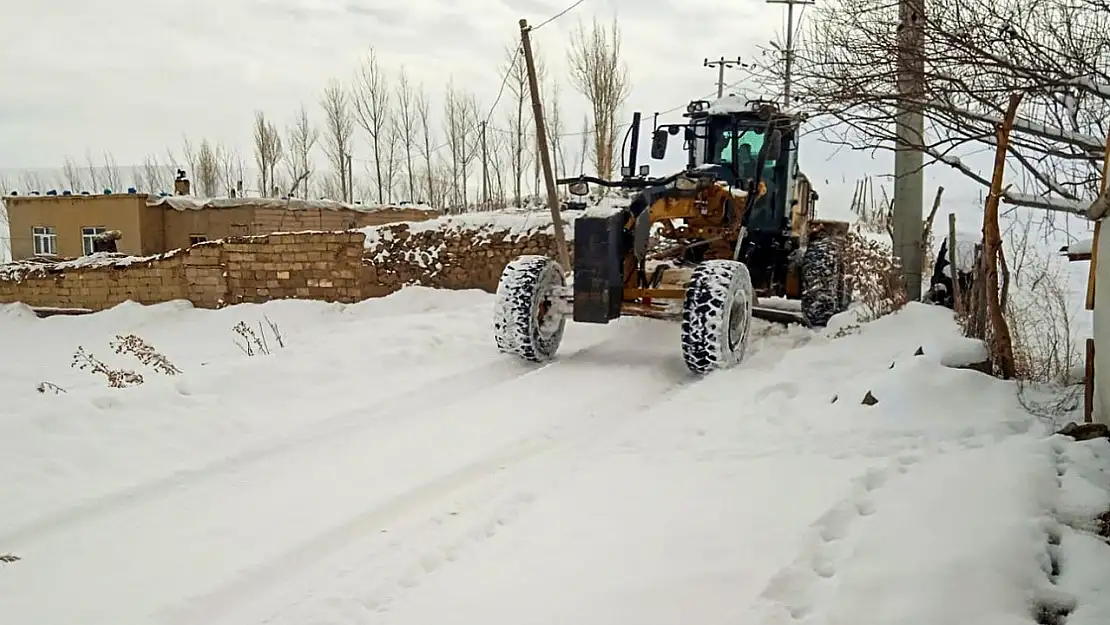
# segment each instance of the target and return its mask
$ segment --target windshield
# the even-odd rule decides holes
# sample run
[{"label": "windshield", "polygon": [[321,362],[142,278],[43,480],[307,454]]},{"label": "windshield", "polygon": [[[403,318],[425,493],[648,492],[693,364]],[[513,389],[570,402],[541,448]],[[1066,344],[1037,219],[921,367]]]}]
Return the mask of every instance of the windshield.
[{"label": "windshield", "polygon": [[[739,127],[734,132],[731,122],[727,117],[709,124],[709,134],[707,162],[723,165],[733,165],[733,147],[735,143],[737,172],[741,179],[755,177],[755,166],[765,138],[764,127]],[[763,166],[765,178],[775,167],[775,161],[768,159]]]}]

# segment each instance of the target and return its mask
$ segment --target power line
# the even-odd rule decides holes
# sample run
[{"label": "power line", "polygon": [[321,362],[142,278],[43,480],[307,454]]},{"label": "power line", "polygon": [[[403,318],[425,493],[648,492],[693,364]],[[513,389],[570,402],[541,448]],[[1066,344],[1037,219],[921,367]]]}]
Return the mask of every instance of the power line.
[{"label": "power line", "polygon": [[533,32],[556,20],[575,8],[582,4],[586,0],[578,0],[559,13],[546,20],[538,25],[531,28]]}]

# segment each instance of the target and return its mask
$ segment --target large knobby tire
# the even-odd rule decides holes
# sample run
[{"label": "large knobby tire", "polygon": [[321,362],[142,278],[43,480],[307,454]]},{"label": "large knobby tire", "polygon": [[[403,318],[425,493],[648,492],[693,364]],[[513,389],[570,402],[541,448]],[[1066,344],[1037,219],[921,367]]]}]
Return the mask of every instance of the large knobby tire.
[{"label": "large knobby tire", "polygon": [[682,318],[682,351],[687,366],[693,373],[702,374],[733,367],[743,359],[747,348],[752,320],[753,304],[753,290],[749,269],[741,262],[729,260],[709,260],[701,263],[695,268],[684,298]]},{"label": "large knobby tire", "polygon": [[497,289],[494,316],[495,341],[499,351],[517,356],[530,362],[544,362],[552,359],[560,346],[566,323],[566,316],[557,313],[552,296],[555,287],[565,285],[564,272],[557,262],[545,256],[525,255],[516,258],[504,268]]},{"label": "large knobby tire", "polygon": [[851,298],[851,294],[846,283],[843,257],[845,241],[840,236],[829,236],[810,242],[806,247],[801,264],[801,304],[802,314],[809,326],[824,327],[833,316],[848,309]]}]

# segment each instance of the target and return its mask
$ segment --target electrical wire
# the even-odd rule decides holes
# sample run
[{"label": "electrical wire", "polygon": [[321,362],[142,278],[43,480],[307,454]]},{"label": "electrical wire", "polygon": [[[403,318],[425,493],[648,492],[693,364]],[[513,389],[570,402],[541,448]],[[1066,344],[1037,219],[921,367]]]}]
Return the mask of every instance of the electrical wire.
[{"label": "electrical wire", "polygon": [[577,0],[576,2],[564,9],[564,10],[553,16],[536,26],[531,28],[533,32],[556,20],[572,10],[582,4],[586,0]]}]

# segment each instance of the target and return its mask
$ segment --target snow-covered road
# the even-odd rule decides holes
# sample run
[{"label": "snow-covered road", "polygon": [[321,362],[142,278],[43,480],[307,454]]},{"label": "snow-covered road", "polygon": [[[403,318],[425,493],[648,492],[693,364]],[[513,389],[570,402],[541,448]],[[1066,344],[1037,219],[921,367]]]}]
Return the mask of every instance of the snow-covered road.
[{"label": "snow-covered road", "polygon": [[[607,327],[570,325],[560,358],[544,367],[518,363],[495,354],[489,334],[490,295],[413,289],[353,306],[291,301],[200,312],[181,305],[125,306],[89,317],[33,319],[17,307],[0,308],[0,341],[33,354],[18,366],[4,365],[5,405],[0,418],[0,551],[22,558],[0,569],[0,614],[19,625],[450,623],[702,624],[816,622],[844,624],[990,622],[1005,612],[1032,614],[1026,603],[1050,584],[1040,567],[1062,491],[1057,479],[1079,446],[1043,438],[1044,429],[1018,407],[1010,385],[941,364],[967,350],[942,311],[918,305],[837,339],[757,321],[750,359],[737,369],[696,380],[683,366],[675,324],[629,318]],[[105,347],[112,334],[134,332],[161,349],[185,373],[169,377],[151,373],[137,389],[111,389],[90,373],[65,368],[78,343],[110,363],[128,363]],[[236,348],[231,327],[242,318],[255,325],[264,313],[279,324],[287,347],[249,358]],[[1086,472],[1080,509],[1099,506],[1105,478]],[[970,581],[995,589],[953,604],[938,598]],[[982,582],[1002,562],[1022,573]],[[44,379],[67,389],[61,395],[34,391]],[[1110,448],[1087,445],[1089,455],[1110,457]],[[880,399],[874,407],[859,404],[867,390]],[[855,606],[863,595],[876,595],[868,611]]]}]

